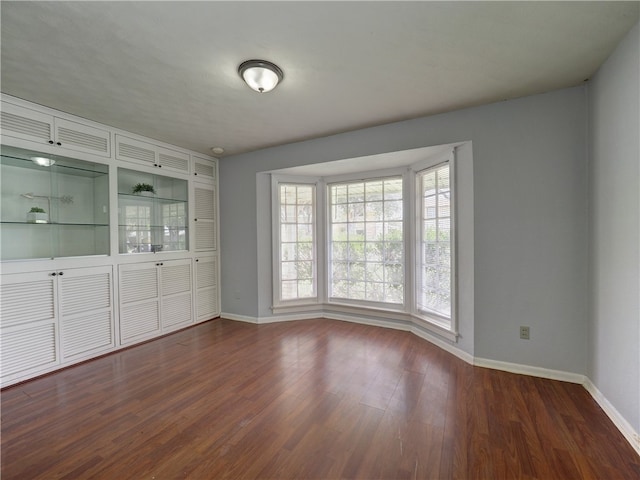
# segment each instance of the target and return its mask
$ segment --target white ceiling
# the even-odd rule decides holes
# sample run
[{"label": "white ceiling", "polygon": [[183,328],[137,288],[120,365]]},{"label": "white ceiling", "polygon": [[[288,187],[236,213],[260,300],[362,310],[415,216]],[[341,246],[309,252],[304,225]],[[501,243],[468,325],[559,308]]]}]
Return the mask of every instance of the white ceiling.
[{"label": "white ceiling", "polygon": [[[227,155],[482,104],[539,93],[578,84],[591,77],[639,17],[640,2],[150,2],[1,2],[1,91],[83,117],[210,155],[210,147],[223,146]],[[261,58],[277,63],[285,72],[284,82],[269,94],[251,92],[238,76],[237,67],[244,59]]]}]

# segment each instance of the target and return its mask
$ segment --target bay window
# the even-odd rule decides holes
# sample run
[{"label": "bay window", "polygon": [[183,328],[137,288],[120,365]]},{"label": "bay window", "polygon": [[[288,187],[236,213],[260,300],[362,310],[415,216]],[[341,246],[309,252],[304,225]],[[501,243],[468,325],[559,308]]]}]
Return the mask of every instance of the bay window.
[{"label": "bay window", "polygon": [[377,309],[377,317],[390,315],[397,320],[409,320],[454,340],[457,334],[456,307],[455,168],[455,149],[449,149],[410,164],[377,171],[359,173],[355,169],[339,175],[322,177],[272,176],[273,226],[273,312],[320,311],[342,312],[364,316]]}]

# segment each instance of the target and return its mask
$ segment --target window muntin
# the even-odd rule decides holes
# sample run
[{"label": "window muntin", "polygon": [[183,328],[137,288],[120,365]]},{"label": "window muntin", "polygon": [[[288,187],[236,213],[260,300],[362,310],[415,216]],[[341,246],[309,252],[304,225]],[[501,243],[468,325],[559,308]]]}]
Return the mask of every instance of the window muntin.
[{"label": "window muntin", "polygon": [[418,208],[420,221],[418,227],[419,231],[418,266],[416,292],[416,306],[419,313],[434,314],[450,323],[452,307],[452,249],[453,245],[452,224],[452,192],[450,179],[451,175],[450,163],[447,162],[417,173]]},{"label": "window muntin", "polygon": [[329,184],[329,298],[340,299],[403,305],[404,299],[403,187],[402,176],[345,183]]},{"label": "window muntin", "polygon": [[315,208],[315,186],[307,184],[279,183],[278,188],[279,232],[279,300],[283,302],[295,300],[315,298],[317,294],[315,228],[316,217]]}]

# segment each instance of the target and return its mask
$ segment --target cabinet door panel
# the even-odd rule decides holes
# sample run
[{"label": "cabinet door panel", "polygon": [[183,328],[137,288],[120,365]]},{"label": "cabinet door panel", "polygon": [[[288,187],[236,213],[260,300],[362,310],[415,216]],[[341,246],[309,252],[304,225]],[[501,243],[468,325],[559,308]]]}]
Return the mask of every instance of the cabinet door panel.
[{"label": "cabinet door panel", "polygon": [[96,268],[67,270],[64,276],[58,276],[59,287],[60,305],[61,349],[64,360],[73,356],[94,350],[115,346],[114,337],[113,306],[112,291],[112,270],[110,266]]},{"label": "cabinet door panel", "polygon": [[108,131],[70,121],[64,119],[56,118],[55,122],[56,140],[61,147],[83,152],[101,155],[107,157],[111,157],[110,140],[110,134]]},{"label": "cabinet door panel", "polygon": [[71,270],[65,271],[65,277],[59,277],[60,284],[60,303],[62,316],[67,316],[99,310],[110,310],[112,305],[111,282],[111,267],[106,267],[106,270],[99,273],[91,273],[75,270]]},{"label": "cabinet door panel", "polygon": [[191,285],[192,281],[191,276],[191,267],[190,260],[186,260],[181,264],[174,264],[170,265],[167,261],[161,270],[162,280],[162,297],[182,292],[187,292],[191,290]]},{"label": "cabinet door panel", "polygon": [[160,331],[160,289],[158,266],[154,263],[146,263],[142,264],[122,265],[119,268],[120,316],[120,337],[122,343],[127,343],[141,336],[149,337],[151,333]]},{"label": "cabinet door panel", "polygon": [[170,150],[158,147],[158,163],[165,169],[173,170],[182,173],[189,173],[189,155],[184,153]]},{"label": "cabinet door panel", "polygon": [[157,299],[159,295],[159,285],[157,275],[157,267],[153,264],[146,264],[142,265],[120,266],[120,281],[119,285],[120,291],[120,303],[123,304],[152,299]]},{"label": "cabinet door panel", "polygon": [[161,306],[162,324],[163,328],[171,327],[192,322],[193,318],[192,311],[192,284],[191,259],[183,259],[164,263],[160,270],[161,278],[161,296],[162,294]]},{"label": "cabinet door panel", "polygon": [[142,164],[151,165],[157,163],[156,158],[156,153],[152,145],[132,139],[127,138],[120,135],[116,135],[116,159],[120,160],[131,161]]},{"label": "cabinet door panel", "polygon": [[195,226],[195,250],[200,251],[215,250],[217,246],[216,236],[217,212],[215,189],[211,187],[201,186],[196,185],[194,189],[194,196],[195,206],[194,208],[196,221]]},{"label": "cabinet door panel", "polygon": [[3,379],[13,375],[22,373],[26,375],[31,371],[35,372],[58,363],[55,333],[55,323],[37,323],[24,328],[16,329],[3,329],[1,344],[2,375]]},{"label": "cabinet door panel", "polygon": [[204,158],[192,155],[192,163],[193,173],[199,183],[200,182],[215,183],[217,175],[216,172],[216,161],[212,159]]},{"label": "cabinet door panel", "polygon": [[2,106],[1,119],[2,135],[33,141],[47,145],[49,141],[53,139],[53,117],[49,115],[15,105],[3,102]]},{"label": "cabinet door panel", "polygon": [[196,263],[196,297],[197,321],[203,321],[213,318],[219,315],[218,289],[218,278],[217,257],[200,257]]},{"label": "cabinet door panel", "polygon": [[51,322],[55,322],[55,290],[54,277],[48,277],[46,273],[35,273],[37,274],[12,275],[4,277],[3,282],[0,286],[0,298],[2,302],[0,312],[0,324],[2,328],[33,322],[45,320]]},{"label": "cabinet door panel", "polygon": [[67,318],[62,318],[61,332],[62,353],[64,358],[67,359],[76,355],[113,346],[113,319],[110,311],[103,311],[87,315],[83,315]]},{"label": "cabinet door panel", "polygon": [[162,301],[162,322],[163,328],[171,327],[183,324],[191,323],[192,319],[192,314],[191,310],[192,300],[191,292],[179,294],[168,297],[163,296]]},{"label": "cabinet door panel", "polygon": [[155,332],[159,332],[160,328],[159,315],[159,304],[157,300],[152,302],[148,302],[121,307],[120,314],[121,339],[124,344],[140,336],[147,336],[151,333]]}]

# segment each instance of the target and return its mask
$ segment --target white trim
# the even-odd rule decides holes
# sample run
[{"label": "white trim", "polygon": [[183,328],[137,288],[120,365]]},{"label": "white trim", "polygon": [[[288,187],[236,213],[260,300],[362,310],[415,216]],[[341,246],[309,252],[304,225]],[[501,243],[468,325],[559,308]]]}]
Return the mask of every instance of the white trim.
[{"label": "white trim", "polygon": [[296,314],[313,311],[322,313],[323,308],[323,304],[315,302],[313,303],[306,302],[308,303],[285,304],[281,305],[274,305],[270,308],[274,314]]},{"label": "white trim", "polygon": [[229,313],[221,312],[220,317],[226,319],[230,320],[243,322],[247,323],[258,324],[260,323],[258,318],[257,317],[253,317]]},{"label": "white trim", "polygon": [[473,356],[461,349],[434,336],[429,332],[424,330],[419,326],[414,324],[410,331],[415,335],[422,339],[427,341],[444,350],[471,365],[473,365]]},{"label": "white trim", "polygon": [[[300,304],[307,304],[311,302],[318,302],[319,298],[318,285],[318,219],[317,221],[319,179],[310,177],[293,177],[271,174],[271,209],[272,249],[272,303],[274,309],[285,306],[294,306]],[[315,292],[315,296],[283,301],[282,296],[281,267],[282,263],[281,252],[281,227],[280,208],[281,204],[280,191],[280,185],[301,186],[307,186],[312,187],[313,233],[313,287]]]},{"label": "white trim", "polygon": [[270,317],[262,317],[258,318],[256,323],[261,324],[279,323],[282,322],[301,321],[315,319],[319,319],[326,318],[320,311],[315,313],[311,313],[299,315],[297,314],[272,316]]},{"label": "white trim", "polygon": [[482,358],[474,357],[473,365],[475,366],[504,371],[512,373],[521,374],[537,377],[568,382],[570,383],[583,384],[585,379],[584,375],[568,372],[514,363]]},{"label": "white trim", "polygon": [[420,315],[412,315],[412,317],[415,328],[422,329],[427,333],[437,335],[438,337],[442,337],[449,341],[453,343],[457,343],[458,338],[460,334],[456,331],[452,331],[446,327],[440,325],[434,321],[431,321]]},{"label": "white trim", "polygon": [[359,324],[404,331],[410,331],[409,326],[401,321],[397,321],[377,319],[369,317],[359,317],[337,312],[324,312],[323,318]]},{"label": "white trim", "polygon": [[598,389],[588,377],[585,377],[583,384],[584,387],[591,395],[598,404],[604,411],[618,429],[639,455],[640,455],[640,434],[634,430],[631,424],[627,421]]}]

